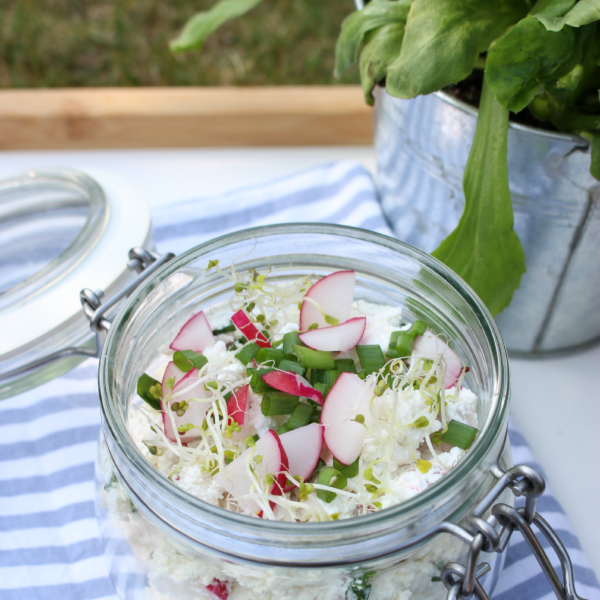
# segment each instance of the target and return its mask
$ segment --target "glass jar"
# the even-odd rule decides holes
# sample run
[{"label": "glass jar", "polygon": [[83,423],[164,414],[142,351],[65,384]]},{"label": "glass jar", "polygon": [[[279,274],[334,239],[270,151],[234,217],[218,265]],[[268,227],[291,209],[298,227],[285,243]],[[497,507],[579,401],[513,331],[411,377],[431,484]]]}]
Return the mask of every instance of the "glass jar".
[{"label": "glass jar", "polygon": [[[462,524],[497,481],[492,472],[497,461],[504,471],[512,465],[509,447],[505,444],[509,395],[508,359],[498,329],[486,308],[467,285],[437,260],[392,238],[357,229],[330,225],[284,225],[258,228],[227,235],[197,247],[172,260],[143,284],[126,302],[110,328],[100,362],[99,381],[103,423],[96,474],[98,516],[111,575],[121,599],[224,598],[231,600],[340,600],[353,597],[374,600],[445,598],[446,592],[440,580],[441,565],[464,557],[468,546],[455,536],[440,532],[440,523]],[[210,260],[219,260],[222,269],[234,263],[238,271],[271,267],[270,278],[280,282],[308,274],[325,275],[336,269],[356,271],[355,299],[402,306],[407,320],[422,319],[449,338],[451,345],[470,369],[465,382],[478,395],[479,437],[461,461],[438,482],[408,501],[376,513],[345,520],[320,523],[273,522],[236,514],[206,503],[186,493],[156,471],[141,454],[128,433],[127,417],[139,377],[178,330],[185,316],[204,309],[231,314],[227,303],[233,292],[231,281],[205,268]],[[490,592],[501,568],[502,554],[484,555],[493,568],[481,581]],[[511,504],[509,493],[501,499]]]}]

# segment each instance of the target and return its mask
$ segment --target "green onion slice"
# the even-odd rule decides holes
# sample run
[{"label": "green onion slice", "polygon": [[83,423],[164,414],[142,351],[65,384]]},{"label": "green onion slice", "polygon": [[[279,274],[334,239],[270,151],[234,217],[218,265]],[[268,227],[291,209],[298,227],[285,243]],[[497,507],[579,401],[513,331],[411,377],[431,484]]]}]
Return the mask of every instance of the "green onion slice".
[{"label": "green onion slice", "polygon": [[149,389],[157,385],[157,383],[160,387],[160,382],[145,373],[143,373],[138,380],[137,387],[137,394],[155,410],[160,410],[161,406],[160,399],[155,396]]},{"label": "green onion slice", "polygon": [[226,333],[234,332],[236,330],[236,326],[233,323],[231,324],[223,327],[212,331],[213,335],[218,335]]},{"label": "green onion slice", "polygon": [[335,370],[327,370],[326,372],[325,370],[324,380],[324,384],[332,388],[334,384],[340,375],[341,375],[341,371]]},{"label": "green onion slice", "polygon": [[427,325],[424,321],[418,320],[412,325],[411,330],[411,332],[414,336],[415,337],[419,335],[423,335],[426,331]]},{"label": "green onion slice", "polygon": [[323,383],[317,383],[313,385],[314,388],[321,392],[323,399],[324,400],[325,400],[331,388],[327,384]]},{"label": "green onion slice", "polygon": [[448,424],[448,427],[441,440],[449,445],[458,447],[466,451],[470,447],[478,432],[478,429],[452,419]]},{"label": "green onion slice", "polygon": [[307,403],[301,402],[293,409],[287,422],[277,430],[278,435],[308,425],[311,421],[312,416],[315,411],[315,407]]},{"label": "green onion slice", "polygon": [[378,345],[357,345],[356,348],[361,364],[362,368],[367,375],[380,370],[384,365],[386,361],[380,346]]},{"label": "green onion slice", "polygon": [[358,458],[350,465],[345,465],[339,462],[334,458],[333,463],[334,468],[340,472],[348,478],[352,478],[357,476],[359,471],[359,462],[360,458]]},{"label": "green onion slice", "polygon": [[282,392],[269,392],[264,394],[261,403],[261,410],[264,416],[273,416],[291,414],[298,405],[299,403],[299,397],[290,395]]},{"label": "green onion slice", "polygon": [[243,347],[235,356],[242,364],[246,365],[255,358],[260,348],[256,342],[254,342]]},{"label": "green onion slice", "polygon": [[335,370],[343,372],[347,372],[356,373],[356,367],[353,359],[349,358],[344,359],[335,359]]},{"label": "green onion slice", "polygon": [[256,393],[264,394],[269,391],[275,391],[262,379],[262,375],[275,370],[271,368],[264,368],[262,369],[258,369],[253,372],[250,382],[250,386],[252,390]]},{"label": "green onion slice", "polygon": [[335,362],[331,352],[313,350],[303,346],[293,345],[292,347],[294,352],[298,358],[301,365],[306,368],[324,370],[335,369]]},{"label": "green onion slice", "polygon": [[293,345],[304,346],[304,345],[299,338],[299,332],[294,331],[284,334],[283,339],[283,350],[285,355],[294,355]]},{"label": "green onion slice", "polygon": [[[347,480],[346,476],[336,469],[332,467],[327,467],[320,472],[317,480],[317,484],[336,488],[341,490],[345,488],[347,484]],[[338,495],[334,492],[326,490],[317,489],[317,494],[318,498],[327,503],[329,503]]]},{"label": "green onion slice", "polygon": [[258,364],[263,364],[269,362],[273,362],[274,366],[278,366],[280,362],[284,359],[284,352],[282,349],[270,348],[260,348],[256,354],[256,360]]},{"label": "green onion slice", "polygon": [[195,368],[200,369],[208,363],[208,359],[200,353],[197,353],[191,350],[187,350],[183,351],[177,351],[173,356],[173,361],[180,370],[184,372],[188,372]]},{"label": "green onion slice", "polygon": [[298,363],[287,359],[283,359],[278,365],[278,368],[284,371],[293,372],[298,374],[304,376],[307,370],[307,369],[303,367]]}]

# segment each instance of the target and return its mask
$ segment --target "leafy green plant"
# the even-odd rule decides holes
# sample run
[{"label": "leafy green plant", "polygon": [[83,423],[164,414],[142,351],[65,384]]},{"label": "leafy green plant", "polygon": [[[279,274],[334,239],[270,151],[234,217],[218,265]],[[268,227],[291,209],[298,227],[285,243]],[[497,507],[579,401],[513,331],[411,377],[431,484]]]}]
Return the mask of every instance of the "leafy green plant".
[{"label": "leafy green plant", "polygon": [[[358,61],[366,103],[373,104],[373,88],[384,82],[388,93],[401,99],[434,92],[465,79],[477,68],[484,72],[478,122],[463,181],[465,208],[457,227],[432,254],[452,268],[469,283],[495,316],[508,305],[525,271],[525,258],[521,244],[513,228],[513,213],[509,191],[506,153],[509,115],[527,109],[539,120],[549,122],[560,131],[578,134],[591,142],[591,174],[600,181],[600,0],[433,0],[373,0],[362,9],[352,13],[344,20],[336,49],[336,76],[340,75]],[[222,0],[209,11],[194,15],[172,46],[173,51],[182,51],[201,47],[206,37],[226,20],[247,12],[261,0]]]}]

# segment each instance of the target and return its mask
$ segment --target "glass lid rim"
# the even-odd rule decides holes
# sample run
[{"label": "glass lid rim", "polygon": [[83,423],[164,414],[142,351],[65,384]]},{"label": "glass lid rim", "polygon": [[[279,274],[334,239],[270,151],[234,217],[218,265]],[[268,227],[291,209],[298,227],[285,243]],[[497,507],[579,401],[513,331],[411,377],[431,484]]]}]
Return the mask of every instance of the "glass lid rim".
[{"label": "glass lid rim", "polygon": [[[161,491],[177,498],[182,507],[210,517],[212,521],[230,525],[234,523],[247,532],[253,531],[273,534],[292,533],[312,535],[329,531],[340,533],[345,529],[367,528],[384,520],[400,520],[419,508],[423,509],[435,502],[436,498],[455,489],[475,471],[477,465],[490,449],[503,440],[506,432],[501,425],[507,421],[510,392],[508,355],[495,321],[483,303],[468,284],[441,262],[428,254],[390,236],[350,226],[318,223],[289,223],[268,225],[245,229],[223,235],[191,248],[168,263],[129,297],[115,318],[107,336],[100,359],[98,379],[103,425],[117,442],[120,450],[140,475]],[[232,512],[205,502],[186,492],[165,478],[141,455],[128,432],[126,423],[121,424],[109,405],[113,401],[105,383],[113,341],[124,315],[131,314],[130,307],[141,297],[155,279],[167,273],[173,273],[212,250],[253,237],[267,237],[271,235],[287,234],[306,232],[347,237],[381,246],[414,260],[441,278],[460,295],[475,315],[488,341],[494,360],[490,370],[498,384],[491,389],[490,393],[496,402],[496,410],[491,414],[483,435],[476,442],[472,450],[442,478],[433,485],[411,498],[384,510],[354,518],[318,523],[305,522],[299,523],[264,520]]]},{"label": "glass lid rim", "polygon": [[[88,213],[85,222],[71,243],[43,267],[24,280],[7,289],[0,297],[0,310],[35,294],[46,286],[50,285],[74,264],[82,259],[93,247],[105,228],[109,210],[107,199],[104,191],[97,181],[85,173],[77,169],[62,167],[47,167],[18,172],[0,180],[0,203],[2,193],[21,187],[49,184],[75,184],[83,193],[82,202],[88,206]],[[65,205],[71,204],[66,200]]]}]

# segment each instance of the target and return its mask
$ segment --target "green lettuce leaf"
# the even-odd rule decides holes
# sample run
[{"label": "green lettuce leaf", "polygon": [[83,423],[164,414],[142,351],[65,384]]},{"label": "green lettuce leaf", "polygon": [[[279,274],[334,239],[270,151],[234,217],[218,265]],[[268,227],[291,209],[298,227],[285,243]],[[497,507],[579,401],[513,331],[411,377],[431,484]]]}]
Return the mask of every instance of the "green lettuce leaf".
[{"label": "green lettuce leaf", "polygon": [[536,94],[544,90],[543,83],[564,73],[566,64],[571,69],[575,66],[568,61],[580,49],[572,28],[567,28],[557,32],[547,31],[537,18],[530,16],[520,21],[504,36],[491,46],[486,62],[486,78],[497,99],[503,107],[518,113],[532,101]]},{"label": "green lettuce leaf", "polygon": [[470,74],[479,55],[488,49],[491,43],[505,32],[508,27],[517,22],[528,13],[529,5],[525,0],[435,0],[414,0],[407,19],[405,36],[399,58],[388,69],[386,85],[389,94],[402,98],[408,98],[437,91],[449,84],[458,83]]},{"label": "green lettuce leaf", "polygon": [[432,254],[460,275],[477,293],[494,316],[501,312],[509,303],[525,272],[525,258],[522,246],[513,227],[513,213],[508,183],[507,154],[508,111],[499,104],[489,86],[484,80],[475,135],[464,174],[463,185],[465,196],[465,207],[457,228],[448,236]]},{"label": "green lettuce leaf", "polygon": [[549,31],[556,32],[562,30],[565,25],[573,27],[580,27],[596,21],[600,20],[600,0],[581,0],[575,4],[575,0],[540,0],[534,7],[531,12],[545,27]]},{"label": "green lettuce leaf", "polygon": [[399,55],[405,30],[404,23],[399,22],[383,26],[367,33],[364,39],[364,46],[360,56],[360,75],[366,103],[370,105],[374,105],[374,99],[372,92],[375,85],[386,77],[387,68]]},{"label": "green lettuce leaf", "polygon": [[259,4],[263,0],[222,0],[207,11],[198,12],[187,21],[182,31],[178,37],[170,43],[171,50],[175,52],[182,52],[194,49],[200,49],[208,36],[220,27],[225,22],[243,15]]},{"label": "green lettuce leaf", "polygon": [[339,77],[358,60],[359,51],[368,32],[388,24],[400,23],[405,24],[412,0],[399,0],[395,1],[385,0],[373,0],[361,10],[353,12],[343,21],[341,31],[337,41],[335,53],[335,76]]},{"label": "green lettuce leaf", "polygon": [[593,177],[600,181],[600,131],[591,138],[591,163],[590,172]]}]

